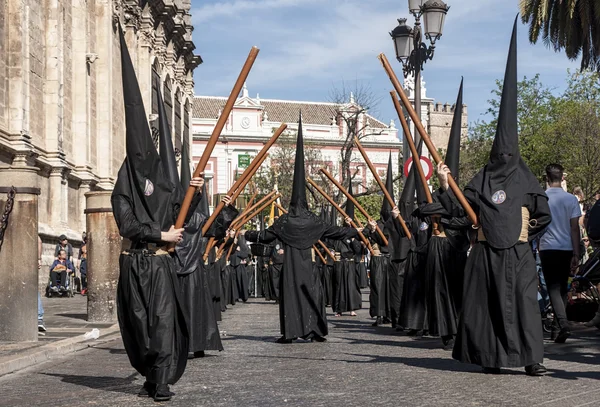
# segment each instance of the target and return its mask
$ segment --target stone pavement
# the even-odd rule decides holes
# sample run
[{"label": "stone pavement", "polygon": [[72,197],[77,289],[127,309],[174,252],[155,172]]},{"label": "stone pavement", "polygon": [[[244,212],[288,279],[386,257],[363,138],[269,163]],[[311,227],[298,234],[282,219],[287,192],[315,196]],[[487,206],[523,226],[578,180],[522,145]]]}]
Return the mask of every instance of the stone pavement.
[{"label": "stone pavement", "polygon": [[[413,338],[393,333],[390,327],[372,328],[367,309],[360,310],[357,317],[334,318],[329,308],[330,334],[326,343],[297,342],[291,345],[280,345],[273,342],[278,337],[278,306],[260,299],[251,299],[248,303],[237,305],[226,312],[221,326],[225,351],[209,353],[207,357],[189,361],[187,371],[179,383],[171,388],[176,394],[169,406],[492,406],[600,406],[600,330],[575,327],[575,336],[564,345],[548,343],[546,364],[551,374],[542,378],[532,378],[524,375],[521,369],[509,370],[498,376],[483,375],[477,366],[464,365],[452,360],[449,353],[440,349],[440,340],[435,338]],[[121,342],[117,339],[27,370],[0,378],[0,406],[151,406],[156,404],[151,399],[135,397],[143,381],[130,367]]]},{"label": "stone pavement", "polygon": [[[51,298],[41,297],[45,312],[44,321],[47,331],[44,335],[40,334],[37,342],[0,342],[0,375],[5,373],[4,364],[17,358],[35,353],[47,348],[47,345],[54,345],[58,346],[65,345],[69,348],[78,342],[82,342],[81,338],[75,338],[95,328],[99,330],[101,336],[107,333],[114,332],[116,327],[114,323],[91,323],[87,321],[87,297],[76,294],[71,298]],[[23,363],[15,365],[20,369]],[[88,346],[84,344],[81,348]]]}]

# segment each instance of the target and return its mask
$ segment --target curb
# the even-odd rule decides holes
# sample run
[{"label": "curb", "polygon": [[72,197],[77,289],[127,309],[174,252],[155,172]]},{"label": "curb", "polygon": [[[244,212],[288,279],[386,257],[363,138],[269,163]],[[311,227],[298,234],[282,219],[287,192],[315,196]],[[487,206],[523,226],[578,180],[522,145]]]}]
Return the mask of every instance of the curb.
[{"label": "curb", "polygon": [[13,373],[38,364],[42,363],[51,359],[58,359],[66,355],[113,339],[114,334],[120,333],[119,325],[114,323],[111,327],[101,330],[101,336],[97,339],[85,339],[84,334],[51,343],[40,347],[33,351],[33,353],[23,354],[26,352],[21,352],[7,358],[13,358],[5,361],[0,361],[0,377],[10,373]]}]

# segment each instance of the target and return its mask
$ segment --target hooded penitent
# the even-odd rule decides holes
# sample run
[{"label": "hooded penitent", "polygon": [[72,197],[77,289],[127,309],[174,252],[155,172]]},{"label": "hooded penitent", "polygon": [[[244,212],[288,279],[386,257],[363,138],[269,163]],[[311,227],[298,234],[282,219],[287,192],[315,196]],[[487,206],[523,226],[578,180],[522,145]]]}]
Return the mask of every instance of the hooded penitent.
[{"label": "hooded penitent", "polygon": [[463,92],[463,81],[462,78],[455,106],[447,150],[446,152],[445,163],[449,168],[456,182],[459,183],[459,167],[460,151],[462,130]]},{"label": "hooded penitent", "polygon": [[140,91],[132,62],[121,29],[119,30],[122,58],[121,57],[126,130],[126,157],[120,169],[112,196],[121,195],[129,201],[138,221],[144,223],[159,222],[163,231],[168,230],[170,226],[174,224],[176,214],[173,208],[173,201],[171,195],[174,191],[175,187],[165,173],[163,164],[155,147],[152,139]]},{"label": "hooded penitent", "polygon": [[[345,213],[353,220],[355,220],[355,207],[353,202],[349,199],[348,199],[346,203]],[[353,196],[352,187],[352,181],[350,179],[349,183],[348,192],[351,196]]]},{"label": "hooded penitent", "polygon": [[174,185],[174,189],[173,193],[178,195],[174,201],[179,203],[183,198],[183,189],[181,185],[177,168],[177,164],[172,140],[170,128],[160,88],[157,90],[158,108],[159,136],[159,153],[165,173],[170,182]]},{"label": "hooded penitent", "polygon": [[190,159],[188,143],[184,142],[182,147],[181,162],[181,173],[180,177],[181,181],[181,185],[184,191],[186,191],[190,184],[191,178]]},{"label": "hooded penitent", "polygon": [[[392,198],[394,200],[393,182],[392,161],[391,153],[390,152],[389,157],[387,171],[385,185],[386,185],[386,189]],[[381,211],[380,209],[380,215],[383,222],[385,222],[392,218],[392,207],[384,195]]]},{"label": "hooded penitent", "polygon": [[525,194],[545,196],[544,192],[539,183],[520,156],[518,141],[517,102],[517,56],[516,21],[515,19],[503,85],[496,136],[493,144],[488,163],[473,179],[466,188],[478,193],[480,201],[480,221],[485,237],[491,246],[500,249],[512,247],[517,243],[521,231],[523,198]]},{"label": "hooded penitent", "polygon": [[294,171],[292,191],[292,195],[289,207],[289,213],[281,216],[272,226],[273,230],[284,243],[298,249],[307,249],[316,243],[326,230],[326,225],[315,215],[309,211],[306,193],[306,179],[304,163],[304,156],[302,126],[301,116],[298,125],[298,130]]}]

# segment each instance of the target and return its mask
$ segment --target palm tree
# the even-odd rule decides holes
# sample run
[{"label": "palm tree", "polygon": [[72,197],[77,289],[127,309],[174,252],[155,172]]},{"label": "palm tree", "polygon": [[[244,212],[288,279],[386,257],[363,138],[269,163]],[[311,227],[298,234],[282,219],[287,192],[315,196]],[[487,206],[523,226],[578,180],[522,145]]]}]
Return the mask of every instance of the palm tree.
[{"label": "palm tree", "polygon": [[545,45],[552,48],[557,52],[564,50],[569,59],[575,60],[581,56],[581,70],[588,69],[600,72],[600,1],[596,0],[520,0],[520,9],[523,22],[529,24],[529,38],[531,43],[536,43],[541,35]]}]

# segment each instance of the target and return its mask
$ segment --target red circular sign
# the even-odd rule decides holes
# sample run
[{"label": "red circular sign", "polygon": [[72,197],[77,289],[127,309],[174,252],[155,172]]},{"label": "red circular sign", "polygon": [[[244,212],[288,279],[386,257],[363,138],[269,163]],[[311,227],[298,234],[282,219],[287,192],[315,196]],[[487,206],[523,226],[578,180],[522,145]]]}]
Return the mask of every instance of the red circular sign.
[{"label": "red circular sign", "polygon": [[[424,172],[426,180],[429,180],[433,174],[433,165],[431,161],[427,157],[421,156],[420,158],[420,162]],[[413,159],[412,157],[409,157],[404,166],[404,173],[405,177],[408,177],[410,169],[412,165]]]}]

